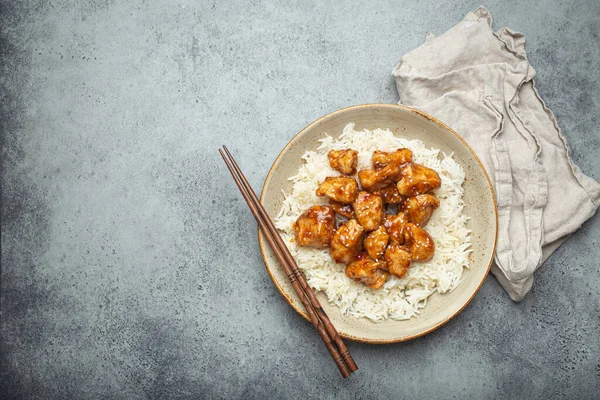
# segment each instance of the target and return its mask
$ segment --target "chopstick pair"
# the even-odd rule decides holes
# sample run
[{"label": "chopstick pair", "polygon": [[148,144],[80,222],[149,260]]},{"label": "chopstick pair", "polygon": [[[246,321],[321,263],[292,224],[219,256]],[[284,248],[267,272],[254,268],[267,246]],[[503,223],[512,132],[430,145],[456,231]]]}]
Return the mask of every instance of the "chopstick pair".
[{"label": "chopstick pair", "polygon": [[285,273],[305,308],[311,321],[324,342],[329,352],[344,378],[345,378],[358,369],[341,338],[320,304],[314,292],[309,286],[305,278],[261,203],[229,151],[224,145],[219,151],[257,222],[260,228],[283,268]]}]

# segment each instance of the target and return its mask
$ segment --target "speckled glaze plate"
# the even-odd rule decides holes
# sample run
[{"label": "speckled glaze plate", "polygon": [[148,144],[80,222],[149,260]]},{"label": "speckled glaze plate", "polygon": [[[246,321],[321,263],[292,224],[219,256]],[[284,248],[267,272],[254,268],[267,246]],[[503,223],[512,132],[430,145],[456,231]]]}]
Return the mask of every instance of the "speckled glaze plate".
[{"label": "speckled glaze plate", "polygon": [[[449,294],[433,294],[419,316],[405,321],[395,321],[390,319],[376,324],[365,318],[342,317],[338,307],[329,303],[323,293],[317,294],[325,310],[341,335],[347,339],[378,344],[398,342],[420,337],[440,327],[459,313],[473,298],[485,280],[493,260],[497,233],[497,213],[494,193],[489,179],[480,161],[465,141],[446,125],[425,113],[403,106],[383,104],[369,104],[345,108],[320,118],[306,127],[287,144],[275,161],[265,181],[261,197],[262,204],[273,219],[283,203],[282,190],[289,193],[292,185],[288,178],[294,175],[302,163],[301,155],[310,150],[316,150],[319,141],[326,133],[335,137],[339,136],[347,123],[354,122],[356,130],[381,128],[389,129],[398,136],[410,139],[419,139],[427,145],[447,153],[454,153],[454,157],[463,167],[466,173],[464,188],[465,213],[470,217],[468,228],[472,230],[472,252],[470,256],[470,269],[466,270],[458,287]],[[293,308],[307,319],[307,314],[263,235],[259,231],[259,245],[268,272],[279,291]]]}]

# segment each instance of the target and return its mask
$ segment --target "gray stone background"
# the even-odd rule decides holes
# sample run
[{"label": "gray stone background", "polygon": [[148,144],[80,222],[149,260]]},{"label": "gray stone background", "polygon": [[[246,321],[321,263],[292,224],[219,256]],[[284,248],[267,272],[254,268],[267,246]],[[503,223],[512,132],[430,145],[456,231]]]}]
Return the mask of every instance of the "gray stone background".
[{"label": "gray stone background", "polygon": [[[539,269],[532,292],[521,304],[513,303],[491,275],[468,307],[450,323],[426,337],[400,344],[381,346],[347,343],[361,370],[343,381],[316,333],[278,294],[263,266],[256,239],[256,225],[217,154],[217,146],[227,143],[258,190],[275,156],[294,134],[319,116],[348,105],[375,102],[394,103],[399,100],[390,72],[402,54],[422,44],[428,30],[440,35],[480,4],[476,1],[425,0],[416,2],[177,1],[161,2],[52,1],[24,2],[5,0],[1,2],[2,121],[1,398],[384,398],[597,398],[600,390],[600,325],[599,216],[592,218]],[[600,2],[489,0],[486,5],[497,29],[506,26],[526,34],[528,55],[537,72],[538,89],[556,115],[570,143],[572,157],[585,173],[600,180],[600,99]]]}]

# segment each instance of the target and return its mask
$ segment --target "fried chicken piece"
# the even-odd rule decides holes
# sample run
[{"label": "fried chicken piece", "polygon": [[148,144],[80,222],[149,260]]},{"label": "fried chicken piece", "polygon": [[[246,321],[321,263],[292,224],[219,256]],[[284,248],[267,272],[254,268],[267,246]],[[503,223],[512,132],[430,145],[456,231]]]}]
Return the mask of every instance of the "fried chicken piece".
[{"label": "fried chicken piece", "polygon": [[423,194],[407,198],[402,208],[403,212],[405,213],[410,222],[418,226],[423,227],[427,224],[433,213],[439,206],[440,202],[438,198],[431,194]]},{"label": "fried chicken piece", "polygon": [[380,169],[366,169],[358,172],[358,178],[364,190],[371,192],[377,191],[382,189],[396,181],[401,177],[401,166],[395,163],[390,163]]},{"label": "fried chicken piece", "polygon": [[438,174],[435,170],[426,167],[419,164],[415,164],[411,163],[404,166],[401,171],[401,180],[396,184],[401,195],[408,196],[413,196],[426,193],[441,186],[441,180]]},{"label": "fried chicken piece", "polygon": [[404,236],[404,228],[408,221],[406,215],[402,212],[397,213],[399,214],[393,215],[388,215],[384,223],[386,229],[390,238],[390,242],[400,244],[400,245],[404,244],[405,239]]},{"label": "fried chicken piece", "polygon": [[352,175],[356,174],[358,161],[358,153],[356,150],[348,149],[341,150],[332,150],[328,153],[328,157],[331,168],[335,169],[344,174],[348,175]]},{"label": "fried chicken piece", "polygon": [[330,244],[330,253],[332,258],[339,263],[348,263],[352,261],[361,253],[364,234],[364,230],[355,219],[351,219],[338,228],[333,237]]},{"label": "fried chicken piece", "polygon": [[406,223],[404,230],[404,236],[405,244],[409,250],[412,256],[412,260],[419,261],[428,261],[433,257],[435,249],[435,244],[433,238],[423,229],[412,223]]},{"label": "fried chicken piece", "polygon": [[373,168],[378,169],[382,168],[391,163],[395,163],[396,165],[401,166],[404,164],[412,162],[412,151],[407,148],[402,148],[392,152],[385,152],[377,150],[373,153],[372,158],[372,162]]},{"label": "fried chicken piece", "polygon": [[385,204],[402,204],[405,198],[399,192],[396,184],[393,183],[380,190],[373,192],[382,197]]},{"label": "fried chicken piece", "polygon": [[348,177],[327,177],[318,187],[316,191],[316,196],[326,196],[335,201],[342,203],[352,203],[357,197],[359,190],[358,184],[355,179]]},{"label": "fried chicken piece", "polygon": [[355,214],[353,208],[351,204],[345,204],[337,202],[331,199],[329,199],[329,205],[333,208],[336,213],[350,219],[355,218]]},{"label": "fried chicken piece", "polygon": [[353,206],[356,218],[362,227],[367,231],[371,231],[377,229],[385,218],[385,210],[382,198],[375,194],[363,191],[361,191],[353,203]]},{"label": "fried chicken piece", "polygon": [[399,245],[395,243],[392,243],[387,246],[385,253],[385,259],[386,265],[388,272],[400,278],[404,276],[408,270],[410,266],[411,260],[411,255],[408,249],[404,246]]},{"label": "fried chicken piece", "polygon": [[369,256],[373,259],[378,260],[382,259],[389,241],[389,236],[384,226],[380,226],[378,229],[371,232],[367,235],[364,241],[364,247]]},{"label": "fried chicken piece", "polygon": [[389,275],[383,268],[385,268],[384,264],[374,260],[369,257],[364,257],[364,258],[354,261],[347,266],[345,272],[346,276],[373,289],[378,289],[382,287]]},{"label": "fried chicken piece", "polygon": [[333,208],[328,206],[320,206],[316,205],[311,207],[307,210],[299,217],[294,225],[296,243],[301,246],[320,248],[324,248],[329,245],[334,235],[335,229],[335,214]]}]

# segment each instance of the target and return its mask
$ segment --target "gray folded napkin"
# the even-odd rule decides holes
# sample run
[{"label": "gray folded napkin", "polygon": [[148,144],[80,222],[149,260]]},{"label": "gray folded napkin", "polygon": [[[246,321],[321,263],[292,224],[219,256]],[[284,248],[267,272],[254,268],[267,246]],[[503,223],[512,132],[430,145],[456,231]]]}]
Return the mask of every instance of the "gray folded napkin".
[{"label": "gray folded napkin", "polygon": [[496,33],[491,28],[492,18],[485,8],[478,8],[475,12],[467,14],[464,20],[439,37],[428,36],[424,44],[403,56],[393,71],[402,104],[417,108],[438,118],[450,126],[467,141],[482,161],[494,186],[498,203],[499,229],[497,247],[492,272],[514,301],[520,301],[532,287],[534,271],[576,230],[595,213],[600,203],[600,184],[582,173],[569,157],[567,143],[561,133],[554,115],[546,106],[538,94],[533,79],[535,72],[526,58],[524,36],[505,28]]}]

